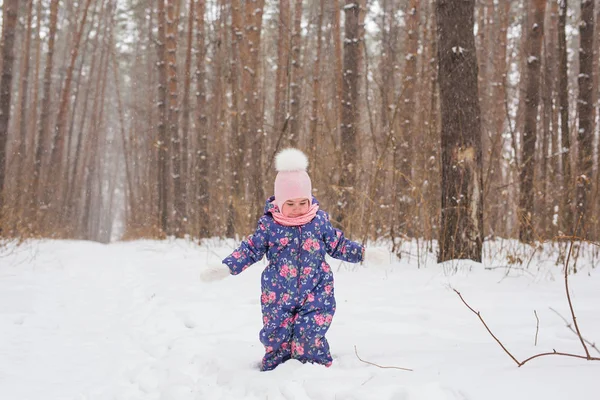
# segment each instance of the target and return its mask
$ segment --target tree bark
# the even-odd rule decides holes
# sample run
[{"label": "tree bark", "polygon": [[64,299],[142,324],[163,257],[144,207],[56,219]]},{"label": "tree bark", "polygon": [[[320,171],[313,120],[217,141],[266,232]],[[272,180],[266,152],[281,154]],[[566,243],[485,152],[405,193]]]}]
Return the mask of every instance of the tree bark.
[{"label": "tree bark", "polygon": [[302,79],[303,77],[303,67],[301,58],[302,54],[302,36],[301,32],[302,28],[301,24],[302,20],[302,0],[296,0],[294,12],[294,25],[292,33],[291,48],[292,59],[291,61],[290,108],[290,128],[288,138],[289,145],[292,147],[298,147],[300,132],[302,118],[300,114],[301,110]]},{"label": "tree bark", "polygon": [[406,36],[405,49],[405,61],[403,74],[402,91],[399,115],[398,132],[394,132],[393,150],[394,168],[394,181],[393,185],[395,193],[394,200],[394,224],[393,229],[396,234],[403,233],[410,235],[414,234],[413,225],[417,222],[412,219],[414,215],[411,211],[411,190],[414,186],[411,172],[414,158],[415,139],[413,135],[415,125],[414,120],[416,108],[416,95],[418,48],[419,44],[419,28],[420,16],[418,12],[418,0],[410,0],[405,15]]},{"label": "tree bark", "polygon": [[360,26],[360,6],[357,0],[346,0],[345,13],[344,63],[343,68],[341,127],[341,167],[339,185],[339,197],[336,220],[339,225],[350,232],[352,231],[352,215],[355,211],[356,204],[355,197],[359,159],[357,136],[359,119],[359,90],[362,41]]},{"label": "tree bark", "polygon": [[15,35],[18,16],[19,0],[5,0],[4,5],[4,15],[2,40],[3,44],[2,49],[2,75],[0,79],[0,235],[2,235],[4,230],[4,205],[6,201],[6,195],[4,192],[7,157],[8,129],[9,125],[13,75]]},{"label": "tree bark", "polygon": [[534,241],[534,196],[535,154],[537,131],[537,120],[540,91],[541,47],[544,29],[544,19],[546,4],[546,0],[531,0],[532,10],[532,17],[529,29],[527,31],[526,49],[527,65],[525,104],[525,120],[523,136],[522,157],[520,176],[520,190],[518,214],[519,228],[519,239],[526,244]]},{"label": "tree bark", "polygon": [[171,160],[173,192],[173,220],[172,231],[166,231],[173,234],[177,237],[183,237],[186,218],[186,208],[184,190],[181,173],[181,140],[179,134],[179,122],[178,81],[177,68],[178,28],[179,16],[175,9],[175,5],[173,1],[167,1],[166,49],[167,74],[168,78],[168,140],[170,145],[169,152],[171,156]]},{"label": "tree bark", "polygon": [[321,69],[322,45],[323,42],[322,37],[323,19],[325,0],[320,0],[317,20],[316,33],[317,48],[313,66],[313,77],[311,109],[310,125],[309,129],[310,135],[309,143],[310,159],[313,170],[317,169],[318,162],[317,159],[318,133],[319,104],[321,88]]},{"label": "tree bark", "polygon": [[197,187],[197,196],[193,201],[197,203],[199,228],[198,233],[202,239],[210,236],[210,217],[209,210],[211,194],[209,183],[209,165],[207,117],[208,107],[205,82],[206,76],[205,56],[206,52],[205,27],[204,25],[205,11],[205,0],[197,0],[196,19],[196,34],[197,56],[196,75],[197,89],[196,93],[197,101],[197,112],[196,116],[197,124],[196,128],[197,142],[197,150],[195,158],[196,169],[194,182]]},{"label": "tree bark", "polygon": [[[27,0],[27,17],[25,38],[25,42],[22,54],[22,58],[21,81],[20,85],[18,107],[20,107],[19,136],[19,155],[17,167],[17,178],[14,205],[17,213],[17,219],[15,229],[18,234],[20,224],[24,225],[23,217],[24,217],[22,200],[24,196],[29,196],[29,192],[30,184],[23,185],[27,168],[27,159],[28,125],[32,115],[34,119],[36,114],[28,114],[28,104],[30,65],[30,60],[31,40],[33,20],[33,0]],[[0,188],[0,205],[2,201],[1,199],[2,191]],[[36,81],[38,76],[35,76]]]},{"label": "tree bark", "polygon": [[481,141],[481,113],[478,96],[478,69],[473,31],[474,21],[474,0],[461,1],[439,0],[436,8],[441,112],[442,172],[441,226],[440,231],[438,263],[453,259],[469,259],[481,262],[482,252],[483,228],[482,156]]},{"label": "tree bark", "polygon": [[43,204],[43,194],[40,186],[43,158],[48,150],[49,143],[48,132],[49,118],[51,103],[51,95],[52,78],[54,59],[54,49],[57,24],[58,6],[59,0],[53,0],[50,4],[50,21],[48,37],[48,47],[44,72],[43,85],[43,91],[41,103],[41,111],[39,129],[38,140],[34,162],[34,169],[32,197]]},{"label": "tree bark", "polygon": [[157,40],[158,64],[158,112],[159,116],[158,129],[158,139],[156,143],[157,151],[158,168],[157,172],[158,190],[158,218],[159,226],[163,234],[168,234],[168,201],[167,197],[168,189],[168,148],[169,150],[167,127],[169,123],[167,108],[167,83],[168,75],[167,68],[166,33],[165,0],[158,0],[157,14],[158,20],[158,35]]},{"label": "tree bark", "polygon": [[80,42],[84,30],[89,8],[92,0],[87,0],[84,7],[82,19],[75,35],[71,51],[71,58],[66,73],[66,77],[62,92],[57,120],[53,135],[51,149],[49,172],[49,178],[56,183],[52,186],[47,185],[45,197],[46,203],[53,206],[52,211],[57,214],[52,216],[59,225],[63,223],[64,216],[62,212],[63,203],[67,196],[63,192],[63,170],[65,166],[64,154],[67,119],[69,115],[69,107],[71,96],[71,87],[74,69],[80,47]]},{"label": "tree bark", "polygon": [[594,115],[593,92],[593,60],[594,28],[594,0],[581,0],[581,20],[579,27],[580,44],[579,49],[579,72],[578,77],[579,95],[577,104],[578,126],[578,170],[576,199],[577,223],[581,237],[585,239],[591,239],[587,228],[592,229],[589,223],[590,215],[590,198],[593,167]]},{"label": "tree bark", "polygon": [[291,21],[289,0],[280,0],[279,7],[277,54],[277,67],[275,84],[274,103],[274,135],[273,140],[278,141],[278,138],[285,134],[287,107],[288,99],[289,82],[290,36]]},{"label": "tree bark", "polygon": [[[181,153],[181,167],[182,193],[182,200],[186,209],[186,216],[192,216],[197,205],[193,202],[188,202],[189,198],[193,199],[190,192],[190,183],[194,183],[190,177],[188,172],[190,159],[190,156],[193,150],[190,146],[189,134],[190,116],[190,93],[192,74],[192,52],[194,36],[193,37],[195,14],[195,0],[189,0],[186,52],[184,71],[184,82],[182,106]],[[185,231],[188,232],[191,225],[187,225]]]},{"label": "tree bark", "polygon": [[560,115],[561,155],[561,174],[562,178],[561,187],[561,192],[560,229],[567,235],[574,234],[572,204],[573,192],[570,150],[571,152],[569,122],[569,101],[568,78],[567,45],[566,38],[567,14],[568,4],[567,0],[561,0],[560,3],[558,24],[559,69],[558,76]]}]

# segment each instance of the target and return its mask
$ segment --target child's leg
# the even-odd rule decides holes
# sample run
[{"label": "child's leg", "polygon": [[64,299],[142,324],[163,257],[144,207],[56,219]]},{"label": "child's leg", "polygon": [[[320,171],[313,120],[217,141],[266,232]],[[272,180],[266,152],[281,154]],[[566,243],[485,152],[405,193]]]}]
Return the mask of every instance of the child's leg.
[{"label": "child's leg", "polygon": [[288,309],[274,304],[270,306],[263,304],[262,310],[263,312],[263,327],[259,335],[261,343],[265,346],[265,354],[262,361],[261,370],[265,371],[274,369],[275,367],[291,358],[291,340],[293,325],[293,313]]},{"label": "child's leg", "polygon": [[333,282],[331,281],[319,285],[315,288],[314,292],[310,293],[299,311],[296,322],[293,329],[292,348],[292,357],[302,362],[310,362],[330,366],[332,362],[329,345],[325,337],[325,335],[331,324],[336,305],[333,293]]}]

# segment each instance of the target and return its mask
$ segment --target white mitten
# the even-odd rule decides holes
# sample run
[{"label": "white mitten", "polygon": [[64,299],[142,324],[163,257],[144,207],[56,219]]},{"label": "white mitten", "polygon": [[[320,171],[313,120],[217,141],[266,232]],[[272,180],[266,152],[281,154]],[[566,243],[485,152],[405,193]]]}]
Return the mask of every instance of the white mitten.
[{"label": "white mitten", "polygon": [[363,265],[370,267],[376,267],[378,266],[391,265],[392,255],[388,249],[384,247],[370,247],[365,250],[365,256],[363,261]]},{"label": "white mitten", "polygon": [[200,275],[200,279],[204,282],[211,282],[221,280],[225,278],[230,275],[230,271],[228,267],[224,264],[218,265],[209,265],[206,269],[202,271]]}]

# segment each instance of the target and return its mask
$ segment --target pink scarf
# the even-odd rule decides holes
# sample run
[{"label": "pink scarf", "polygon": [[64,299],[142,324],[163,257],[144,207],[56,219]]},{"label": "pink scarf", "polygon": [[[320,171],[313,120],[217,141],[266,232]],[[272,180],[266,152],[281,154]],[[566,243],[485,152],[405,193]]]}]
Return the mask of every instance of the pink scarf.
[{"label": "pink scarf", "polygon": [[307,213],[300,216],[294,217],[287,217],[282,214],[278,209],[272,209],[271,212],[276,222],[282,225],[287,226],[300,226],[308,223],[315,217],[317,212],[319,209],[319,205],[315,203],[316,204],[312,204]]}]

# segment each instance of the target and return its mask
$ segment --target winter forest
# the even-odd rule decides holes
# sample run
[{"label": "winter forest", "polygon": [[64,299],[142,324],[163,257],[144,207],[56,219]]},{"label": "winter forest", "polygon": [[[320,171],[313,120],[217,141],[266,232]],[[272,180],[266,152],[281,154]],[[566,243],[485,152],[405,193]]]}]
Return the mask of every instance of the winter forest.
[{"label": "winter forest", "polygon": [[[600,216],[600,0],[0,0],[0,398],[14,400],[507,400],[597,400],[600,371]],[[309,161],[307,170],[278,168],[282,150],[289,149]],[[306,190],[266,204],[287,172],[294,190],[307,183]]]},{"label": "winter forest", "polygon": [[482,241],[495,238],[514,238],[526,243],[557,240],[572,235],[595,242],[600,238],[598,94],[600,35],[594,29],[600,6],[589,0],[437,0],[177,0],[3,0],[0,99],[0,190],[2,235],[9,238],[47,237],[95,240],[176,237],[232,237],[249,233],[273,188],[273,155],[287,147],[299,147],[308,155],[315,196],[329,210],[336,225],[361,240],[386,238],[394,244],[411,237],[439,243],[440,258],[480,258]]}]

